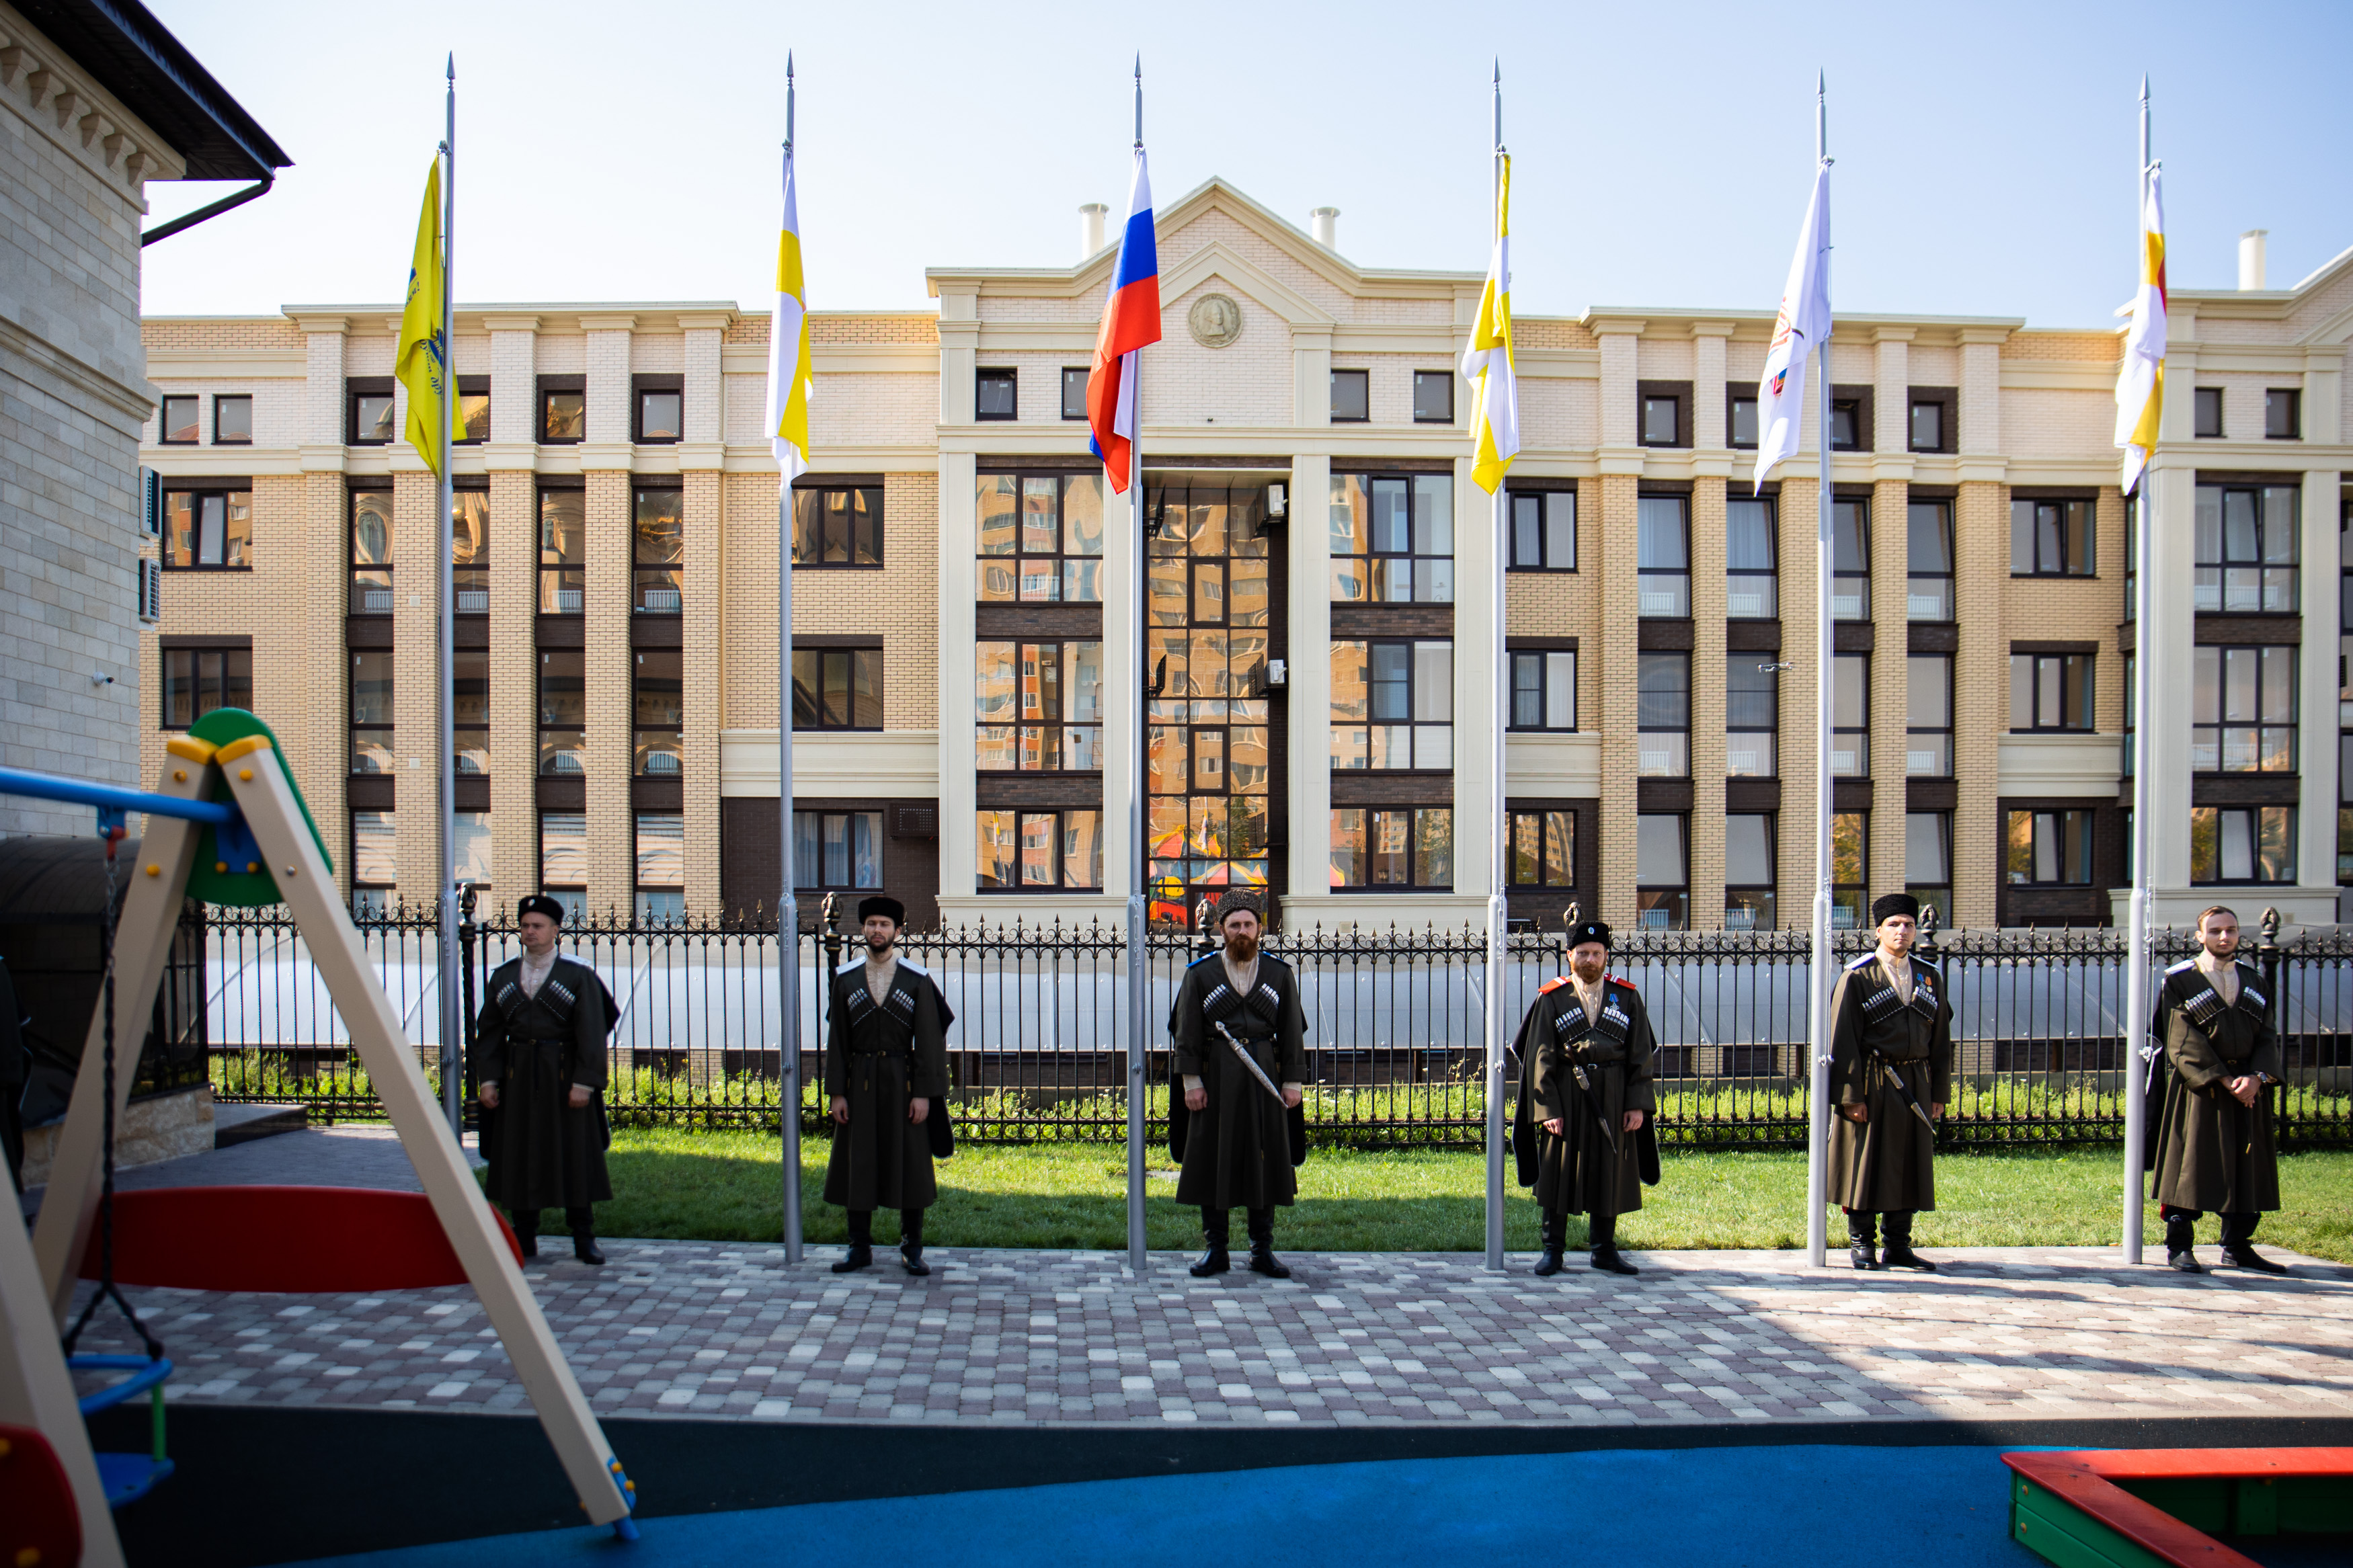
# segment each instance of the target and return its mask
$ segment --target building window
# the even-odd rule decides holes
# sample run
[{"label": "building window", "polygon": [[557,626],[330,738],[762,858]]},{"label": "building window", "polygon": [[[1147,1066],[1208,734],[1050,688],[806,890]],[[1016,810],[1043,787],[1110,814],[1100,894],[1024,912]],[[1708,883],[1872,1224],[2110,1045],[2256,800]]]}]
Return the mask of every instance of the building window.
[{"label": "building window", "polygon": [[977,886],[982,891],[1011,891],[1100,889],[1103,875],[1102,811],[1089,808],[1055,810],[983,809],[976,813]]},{"label": "building window", "polygon": [[1452,646],[1449,640],[1336,640],[1331,645],[1332,676],[1330,755],[1332,771],[1449,770],[1452,765]]},{"label": "building window", "polygon": [[882,888],[882,813],[879,811],[827,812],[796,811],[794,815],[795,841],[794,866],[796,888],[807,890],[875,890]]},{"label": "building window", "polygon": [[1509,867],[1511,886],[1573,889],[1575,881],[1575,813],[1568,810],[1522,810],[1510,813],[1511,846]]},{"label": "building window", "polygon": [[577,776],[586,773],[585,705],[585,653],[577,649],[548,649],[540,651],[538,687],[539,774]]},{"label": "building window", "polygon": [[[882,730],[883,648],[879,645],[855,647],[795,647],[792,656],[793,690],[793,724],[796,731],[844,730]],[[987,647],[999,645],[981,644],[985,659]]]},{"label": "building window", "polygon": [[1654,447],[1675,447],[1681,445],[1683,399],[1679,395],[1644,392],[1640,395],[1641,430],[1639,444]]},{"label": "building window", "polygon": [[2267,439],[2292,440],[2300,438],[2300,391],[2296,389],[2269,389],[2265,395],[2265,435]]},{"label": "building window", "polygon": [[2094,575],[2094,572],[2095,505],[2092,500],[2018,500],[2011,503],[2011,575]]},{"label": "building window", "polygon": [[1770,931],[1776,929],[1776,818],[1767,814],[1729,814],[1725,819],[1725,893],[1724,929],[1730,931]]},{"label": "building window", "polygon": [[2197,387],[2194,392],[2194,437],[2200,438],[2221,438],[2224,436],[2223,391],[2218,387]]},{"label": "building window", "polygon": [[2122,680],[2123,706],[2121,777],[2129,778],[2135,776],[2137,746],[2136,678],[2136,658],[2130,652],[2123,657]]},{"label": "building window", "polygon": [[683,439],[682,390],[674,386],[648,385],[641,383],[634,387],[634,440],[640,444],[674,444]]},{"label": "building window", "polygon": [[1362,369],[1335,369],[1330,376],[1331,419],[1332,423],[1362,423],[1369,420],[1368,371]]},{"label": "building window", "polygon": [[1915,400],[1910,403],[1909,416],[1908,447],[1914,452],[1935,453],[1945,450],[1946,405],[1943,401]]},{"label": "building window", "polygon": [[252,398],[248,395],[222,395],[214,398],[215,420],[214,441],[215,445],[250,445],[253,439]]},{"label": "building window", "polygon": [[586,385],[555,385],[549,377],[540,386],[539,437],[542,444],[569,444],[582,442],[586,437]]},{"label": "building window", "polygon": [[2197,552],[2192,606],[2197,612],[2247,613],[2295,613],[2298,608],[2298,489],[2293,486],[2199,485],[2196,494],[2194,537]]},{"label": "building window", "polygon": [[1946,654],[1911,655],[1907,658],[1907,714],[1906,775],[1911,776],[1950,777],[1953,772],[1953,657]]},{"label": "building window", "polygon": [[683,655],[680,650],[644,649],[634,652],[633,693],[633,773],[643,776],[677,779],[682,773],[683,687]]},{"label": "building window", "polygon": [[1831,772],[1837,777],[1868,778],[1871,773],[1869,751],[1870,656],[1863,654],[1836,654],[1833,660]]},{"label": "building window", "polygon": [[2008,815],[2006,873],[2008,882],[2012,886],[2044,884],[2089,885],[2093,879],[2093,813],[2087,809],[2052,809],[2049,810],[2011,810]]},{"label": "building window", "polygon": [[1734,651],[1727,654],[1725,684],[1726,775],[1733,777],[1773,777],[1778,775],[1778,672],[1771,659],[1760,659],[1755,652]]},{"label": "building window", "polygon": [[486,649],[459,649],[452,650],[453,706],[452,710],[455,771],[458,775],[488,777],[491,771],[490,734],[491,689],[490,655]]},{"label": "building window", "polygon": [[1865,907],[1868,901],[1868,812],[1845,812],[1832,814],[1831,824],[1832,927],[1836,930],[1865,929]]},{"label": "building window", "polygon": [[1018,418],[1018,373],[1012,369],[981,369],[976,372],[976,419],[982,421],[1012,421]]},{"label": "building window", "polygon": [[675,615],[681,612],[684,569],[683,490],[677,489],[638,489],[634,496],[632,614]]},{"label": "building window", "polygon": [[178,445],[195,445],[200,443],[200,397],[194,395],[170,395],[162,398],[159,418],[159,444]]},{"label": "building window", "polygon": [[2246,807],[2192,806],[2190,813],[2191,851],[2191,881],[2195,884],[2236,883],[2293,883],[2295,879],[2295,808],[2284,805]]},{"label": "building window", "polygon": [[353,652],[349,705],[351,738],[350,770],[353,774],[393,774],[397,769],[395,721],[395,655],[388,649]]},{"label": "building window", "polygon": [[1952,883],[1951,860],[1951,813],[1940,811],[1917,811],[1906,813],[1906,891],[1919,902],[1924,912],[1933,907],[1950,923]]},{"label": "building window", "polygon": [[1063,367],[1060,374],[1060,410],[1063,420],[1083,420],[1088,417],[1087,395],[1091,378],[1091,366]]},{"label": "building window", "polygon": [[1636,868],[1638,924],[1644,930],[1683,930],[1688,928],[1688,896],[1687,817],[1680,814],[1637,814]]},{"label": "building window", "polygon": [[1727,619],[1773,619],[1778,617],[1778,548],[1774,501],[1771,498],[1730,499],[1726,515]]},{"label": "building window", "polygon": [[205,714],[217,708],[253,709],[250,648],[193,647],[166,646],[161,647],[162,683],[161,730],[185,730]]},{"label": "building window", "polygon": [[[1088,640],[1056,643],[980,641],[976,650],[976,767],[982,772],[1099,772],[1102,768],[1103,642]],[[880,722],[879,698],[875,705],[876,725]],[[872,655],[879,668],[880,649]],[[1213,770],[1222,763],[1208,761]]]},{"label": "building window", "polygon": [[387,377],[382,382],[363,386],[356,383],[347,384],[348,443],[352,445],[388,445],[395,439],[395,397]]},{"label": "building window", "polygon": [[562,899],[565,890],[575,894],[575,899],[565,899],[568,918],[585,907],[585,891],[588,876],[587,817],[584,812],[543,812],[540,816],[540,883],[543,889]]},{"label": "building window", "polygon": [[[2010,657],[2010,729],[2014,731],[2090,731],[2093,727],[2093,655],[2084,654],[2039,654],[2013,653]],[[2127,704],[2129,708],[2129,679],[2127,675]]]},{"label": "building window", "polygon": [[251,491],[238,490],[173,490],[165,491],[162,563],[166,569],[184,570],[204,569],[249,570],[253,563]]},{"label": "building window", "polygon": [[1577,656],[1575,650],[1511,650],[1512,730],[1572,731],[1577,729],[1576,679]]},{"label": "building window", "polygon": [[1329,505],[1331,594],[1332,602],[1388,604],[1454,602],[1453,495],[1451,476],[1440,474],[1401,476],[1334,474]]},{"label": "building window", "polygon": [[354,811],[352,815],[352,846],[351,861],[354,914],[362,918],[382,919],[387,914],[391,890],[396,886],[396,847],[393,811]]},{"label": "building window", "polygon": [[459,811],[453,814],[453,880],[459,885],[487,892],[492,885],[492,841],[491,814],[487,811]]},{"label": "building window", "polygon": [[1755,449],[1758,443],[1758,423],[1757,400],[1752,395],[1733,395],[1728,398],[1727,421],[1730,446],[1736,449]]},{"label": "building window", "polygon": [[794,489],[793,565],[797,569],[876,567],[882,565],[882,489],[879,487],[825,488],[809,487]]},{"label": "building window", "polygon": [[1451,371],[1415,370],[1413,374],[1413,416],[1416,423],[1452,424],[1454,417],[1453,398],[1455,375]]},{"label": "building window", "polygon": [[2197,647],[2194,650],[2190,761],[2193,773],[2296,772],[2296,647],[2277,645],[2256,647]]},{"label": "building window", "polygon": [[457,489],[452,493],[452,573],[453,611],[458,614],[487,614],[490,607],[489,567],[490,498],[487,489]]},{"label": "building window", "polygon": [[1832,513],[1833,547],[1832,616],[1839,620],[1870,620],[1872,612],[1869,548],[1870,516],[1866,500],[1834,500]]},{"label": "building window", "polygon": [[1514,491],[1510,498],[1512,526],[1512,570],[1567,572],[1577,570],[1576,492],[1563,490],[1536,492]]},{"label": "building window", "polygon": [[457,444],[479,445],[489,440],[491,433],[491,405],[490,377],[460,376],[459,380],[459,415],[465,433],[458,438]]},{"label": "building window", "polygon": [[1688,618],[1691,613],[1687,499],[1678,496],[1642,496],[1638,499],[1637,572],[1638,575],[1638,614],[1643,617]]},{"label": "building window", "polygon": [[1907,620],[1948,623],[1956,618],[1952,503],[1945,500],[1914,501],[1907,505]]},{"label": "building window", "polygon": [[1448,806],[1336,807],[1330,813],[1330,886],[1338,889],[1451,889],[1452,885],[1452,812]]},{"label": "building window", "polygon": [[1103,488],[1100,474],[1063,475],[984,474],[978,477],[979,602],[1100,603],[1103,597]]},{"label": "building window", "polygon": [[1682,652],[1641,652],[1638,656],[1639,775],[1644,777],[1688,777],[1690,772],[1691,655]]},{"label": "building window", "polygon": [[353,490],[349,497],[351,576],[348,614],[372,616],[391,615],[395,608],[393,565],[394,517],[393,492],[386,490]]},{"label": "building window", "polygon": [[1864,426],[1861,399],[1834,398],[1831,406],[1831,446],[1833,450],[1853,451],[1862,449],[1862,437]]},{"label": "building window", "polygon": [[635,884],[637,918],[641,924],[678,923],[684,919],[685,864],[684,825],[682,813],[637,812],[635,817]]},{"label": "building window", "polygon": [[542,615],[579,615],[584,611],[586,578],[585,489],[542,489],[539,498],[540,521],[538,613]]}]

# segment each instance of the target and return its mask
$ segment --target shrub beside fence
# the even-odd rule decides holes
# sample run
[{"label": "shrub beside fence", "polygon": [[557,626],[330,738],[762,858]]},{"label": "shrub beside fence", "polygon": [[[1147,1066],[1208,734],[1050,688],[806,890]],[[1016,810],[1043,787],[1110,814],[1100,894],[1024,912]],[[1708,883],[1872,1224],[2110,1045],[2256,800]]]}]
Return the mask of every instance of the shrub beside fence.
[{"label": "shrub beside fence", "polygon": [[[1484,937],[1471,930],[1277,933],[1270,949],[1299,971],[1309,1023],[1309,1125],[1316,1142],[1380,1147],[1477,1147],[1484,1134]],[[957,1019],[947,1033],[959,1136],[978,1142],[1125,1141],[1127,1118],[1124,942],[1117,929],[1008,926],[910,934],[904,951],[936,977]],[[2123,932],[1947,932],[1923,952],[1941,964],[1957,1016],[1956,1098],[1941,1141],[1947,1147],[2121,1140],[2126,1065]],[[597,969],[620,1005],[609,1048],[608,1109],[618,1123],[757,1128],[779,1125],[782,985],[774,929],[590,921],[565,930],[564,951]],[[1802,932],[1636,932],[1621,937],[1611,968],[1642,989],[1657,1029],[1662,1142],[1694,1147],[1801,1148],[1806,1139],[1808,937]],[[322,1120],[368,1120],[384,1114],[298,935],[281,911],[218,910],[190,917],[205,952],[208,1070],[218,1100],[301,1102]],[[2353,941],[2334,931],[2250,944],[2266,975],[2288,1068],[2277,1106],[2284,1147],[2353,1142]],[[358,925],[429,1076],[438,1078],[439,1018],[431,915],[397,911]],[[855,935],[815,928],[799,934],[802,1123],[820,1131],[823,977],[860,955]],[[1166,1127],[1166,1015],[1181,969],[1208,951],[1198,940],[1155,934],[1147,946],[1149,1119],[1156,1141]],[[1544,980],[1566,969],[1559,936],[1514,935],[1505,973],[1507,1036]],[[510,924],[466,924],[461,1005],[470,1046],[483,980],[521,948]],[[2158,968],[2195,951],[2188,931],[2159,932]],[[1840,962],[1868,948],[1864,933],[1841,935]]]}]

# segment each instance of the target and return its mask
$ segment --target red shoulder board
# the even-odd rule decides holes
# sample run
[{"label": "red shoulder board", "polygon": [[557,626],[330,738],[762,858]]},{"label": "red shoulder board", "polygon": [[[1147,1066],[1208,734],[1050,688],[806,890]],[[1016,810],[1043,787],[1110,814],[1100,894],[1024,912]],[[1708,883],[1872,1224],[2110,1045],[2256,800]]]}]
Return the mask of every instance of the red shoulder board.
[{"label": "red shoulder board", "polygon": [[1556,976],[1540,985],[1538,994],[1541,995],[1568,984],[1567,978],[1564,976]]}]

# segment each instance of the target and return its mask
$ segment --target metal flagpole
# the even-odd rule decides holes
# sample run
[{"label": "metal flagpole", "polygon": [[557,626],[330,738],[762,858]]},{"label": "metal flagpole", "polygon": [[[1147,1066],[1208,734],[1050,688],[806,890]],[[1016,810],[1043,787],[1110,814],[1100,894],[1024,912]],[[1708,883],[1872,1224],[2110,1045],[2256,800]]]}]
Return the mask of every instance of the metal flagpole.
[{"label": "metal flagpole", "polygon": [[[2143,1260],[2144,1173],[2148,1152],[2146,1144],[2146,1087],[2141,1053],[2148,1048],[2151,995],[2149,850],[2152,794],[2148,740],[2152,720],[2148,648],[2152,610],[2150,510],[2147,503],[2151,467],[2145,461],[2129,503],[2136,512],[2134,738],[2133,800],[2126,1047],[2120,1064],[2125,1069],[2126,1176],[2122,1217],[2123,1261],[2137,1265]],[[2142,247],[2150,155],[2150,111],[2147,81],[2145,75],[2140,94],[2139,161],[2135,200],[2135,233]]]},{"label": "metal flagpole", "polygon": [[[780,872],[781,876],[778,915],[780,1020],[780,1107],[783,1237],[786,1264],[798,1264],[803,1255],[800,1139],[801,1062],[799,1030],[800,966],[798,958],[795,852],[792,684],[792,492],[788,474],[780,485],[778,507],[779,578],[778,681]],[[786,134],[782,146],[786,174],[790,178],[794,140],[794,83],[792,58],[787,52]],[[796,360],[792,374],[801,374]]]},{"label": "metal flagpole", "polygon": [[452,423],[459,409],[454,351],[454,248],[455,122],[454,54],[447,61],[443,195],[441,363],[443,403],[433,440],[440,447],[438,534],[438,668],[436,690],[438,738],[436,825],[438,840],[438,910],[441,1089],[444,1112],[455,1135],[462,1142],[463,1092],[462,1026],[459,977],[459,905],[454,857],[453,458]]},{"label": "metal flagpole", "polygon": [[[1136,349],[1124,373],[1122,393],[1133,410],[1128,493],[1133,521],[1129,605],[1127,681],[1134,700],[1128,809],[1129,891],[1125,938],[1128,978],[1128,1134],[1127,1205],[1129,1268],[1140,1278],[1146,1268],[1145,1190],[1148,1011],[1145,805],[1148,753],[1148,712],[1145,692],[1145,534],[1142,459],[1141,349]],[[1134,89],[1134,153],[1143,152],[1140,53],[1135,62]]]},{"label": "metal flagpole", "polygon": [[[1494,553],[1489,575],[1491,616],[1490,646],[1493,694],[1491,714],[1490,889],[1485,984],[1486,1197],[1485,1209],[1486,1268],[1496,1272],[1504,1268],[1504,1093],[1505,1045],[1503,1004],[1507,938],[1506,857],[1508,843],[1504,777],[1508,690],[1504,630],[1504,564],[1507,559],[1506,487],[1500,479],[1491,496],[1491,531]],[[1501,132],[1500,61],[1496,61],[1493,87],[1493,180],[1497,226],[1502,224],[1504,148]],[[1508,275],[1496,280],[1499,289],[1508,290]]]},{"label": "metal flagpole", "polygon": [[[1816,884],[1810,951],[1809,1012],[1810,1067],[1807,1254],[1811,1267],[1824,1266],[1827,1247],[1827,1158],[1832,910],[1831,881],[1832,781],[1830,746],[1835,668],[1832,594],[1834,505],[1831,467],[1831,323],[1826,316],[1821,340],[1814,346],[1818,391],[1818,469]],[[1817,120],[1817,166],[1826,158],[1826,79],[1818,75]],[[1826,251],[1831,243],[1827,199],[1818,244]],[[1829,299],[1828,258],[1822,263],[1825,303]]]}]

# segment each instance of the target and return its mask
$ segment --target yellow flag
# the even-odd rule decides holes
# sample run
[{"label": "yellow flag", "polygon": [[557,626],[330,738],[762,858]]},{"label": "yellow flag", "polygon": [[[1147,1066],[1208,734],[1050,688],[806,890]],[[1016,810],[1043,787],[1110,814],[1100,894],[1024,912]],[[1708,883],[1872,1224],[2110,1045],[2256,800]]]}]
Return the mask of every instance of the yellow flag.
[{"label": "yellow flag", "polygon": [[448,347],[443,338],[444,311],[440,162],[438,154],[429,169],[396,350],[396,374],[408,391],[406,437],[436,476],[445,476],[448,443],[464,437],[461,407],[451,384]]}]

